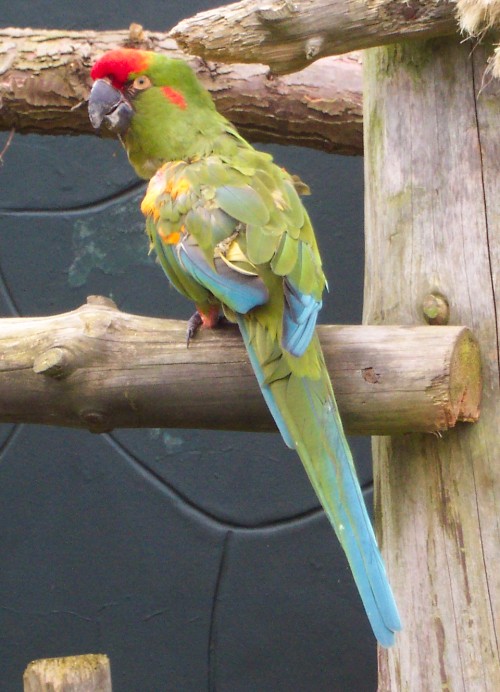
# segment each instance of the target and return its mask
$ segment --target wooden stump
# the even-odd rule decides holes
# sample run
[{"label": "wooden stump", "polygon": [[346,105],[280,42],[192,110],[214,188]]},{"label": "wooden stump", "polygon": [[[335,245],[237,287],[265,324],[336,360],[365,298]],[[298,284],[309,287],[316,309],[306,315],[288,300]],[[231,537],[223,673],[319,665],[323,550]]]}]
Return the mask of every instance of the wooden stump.
[{"label": "wooden stump", "polygon": [[31,662],[26,669],[23,677],[24,687],[24,692],[112,692],[110,666],[108,656],[100,654],[83,655],[49,659],[42,659]]}]

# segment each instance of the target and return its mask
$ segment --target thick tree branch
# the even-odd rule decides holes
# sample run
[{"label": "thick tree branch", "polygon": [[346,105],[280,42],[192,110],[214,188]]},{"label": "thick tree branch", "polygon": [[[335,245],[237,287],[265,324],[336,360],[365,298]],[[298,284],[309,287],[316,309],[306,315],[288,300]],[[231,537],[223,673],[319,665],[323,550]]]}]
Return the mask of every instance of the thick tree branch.
[{"label": "thick tree branch", "polygon": [[299,74],[270,79],[266,66],[209,64],[180,52],[174,41],[163,34],[146,32],[135,25],[128,31],[98,32],[47,31],[26,29],[0,29],[0,129],[51,134],[95,133],[89,123],[86,104],[90,87],[89,69],[94,60],[106,50],[123,45],[132,45],[187,59],[215,98],[219,110],[238,126],[243,134],[253,140],[305,145],[343,154],[362,154],[362,107],[360,58],[356,55],[325,59]]},{"label": "thick tree branch", "polygon": [[[236,327],[199,333],[188,350],[185,341],[186,323],[121,313],[108,299],[93,298],[84,306],[67,314],[37,318],[8,318],[0,320],[0,421],[36,423],[86,428],[99,433],[117,427],[180,427],[264,431],[275,427],[262,398]],[[456,422],[477,420],[481,390],[479,352],[470,331],[462,327],[419,327],[325,326],[318,329],[347,431],[360,434],[383,434],[412,431],[439,431],[454,426]]]},{"label": "thick tree branch", "polygon": [[180,22],[170,33],[184,50],[211,60],[226,62],[262,62],[270,66],[273,72],[281,74],[300,70],[319,58],[413,38],[428,38],[457,32],[456,7],[454,0],[319,0],[243,0],[231,5],[206,11]]}]

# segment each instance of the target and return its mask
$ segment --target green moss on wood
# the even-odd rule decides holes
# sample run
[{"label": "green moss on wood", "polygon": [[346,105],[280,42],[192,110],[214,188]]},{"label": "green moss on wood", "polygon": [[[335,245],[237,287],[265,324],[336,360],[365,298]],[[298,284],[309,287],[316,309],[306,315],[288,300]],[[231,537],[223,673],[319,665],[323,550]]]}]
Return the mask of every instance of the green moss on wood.
[{"label": "green moss on wood", "polygon": [[370,142],[370,146],[365,148],[365,155],[370,155],[370,166],[373,167],[376,161],[378,161],[384,150],[383,144],[384,140],[384,132],[385,128],[384,121],[377,106],[374,106],[370,111],[370,113],[365,113],[365,118],[367,118],[365,126],[365,142]]},{"label": "green moss on wood", "polygon": [[385,46],[377,49],[379,53],[378,60],[378,78],[390,78],[396,73],[402,66],[415,83],[420,82],[423,77],[423,73],[434,57],[436,39],[424,41],[409,40]]}]

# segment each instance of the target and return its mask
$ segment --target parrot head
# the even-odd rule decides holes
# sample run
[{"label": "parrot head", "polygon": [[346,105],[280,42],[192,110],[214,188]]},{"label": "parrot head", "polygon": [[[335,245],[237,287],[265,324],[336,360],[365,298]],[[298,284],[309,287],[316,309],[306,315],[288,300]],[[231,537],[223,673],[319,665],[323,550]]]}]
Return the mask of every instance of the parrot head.
[{"label": "parrot head", "polygon": [[90,94],[88,108],[90,121],[95,129],[105,127],[120,138],[136,171],[141,177],[150,178],[165,161],[180,160],[209,152],[210,144],[225,128],[226,120],[217,113],[211,97],[198,80],[191,69],[184,61],[147,51],[131,49],[117,49],[105,53],[94,65],[90,73],[94,83]]}]

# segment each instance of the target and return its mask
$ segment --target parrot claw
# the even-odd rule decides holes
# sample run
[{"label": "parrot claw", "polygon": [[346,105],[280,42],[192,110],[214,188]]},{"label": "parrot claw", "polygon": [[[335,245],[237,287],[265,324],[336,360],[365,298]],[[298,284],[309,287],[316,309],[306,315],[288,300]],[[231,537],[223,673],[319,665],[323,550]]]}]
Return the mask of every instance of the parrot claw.
[{"label": "parrot claw", "polygon": [[194,337],[196,333],[203,323],[202,315],[197,311],[189,318],[187,325],[186,336],[186,347],[189,348],[190,341]]},{"label": "parrot claw", "polygon": [[229,324],[229,322],[225,316],[220,314],[218,306],[209,310],[207,314],[198,310],[190,317],[187,324],[186,337],[186,345],[189,349],[190,341],[201,327],[211,329]]}]

